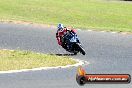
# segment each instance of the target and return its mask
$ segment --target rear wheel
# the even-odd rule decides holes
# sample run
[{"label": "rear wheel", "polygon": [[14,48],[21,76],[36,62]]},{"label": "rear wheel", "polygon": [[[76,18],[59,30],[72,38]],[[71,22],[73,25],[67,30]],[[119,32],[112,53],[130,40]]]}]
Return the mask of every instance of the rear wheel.
[{"label": "rear wheel", "polygon": [[77,55],[77,52],[74,52],[74,55]]}]

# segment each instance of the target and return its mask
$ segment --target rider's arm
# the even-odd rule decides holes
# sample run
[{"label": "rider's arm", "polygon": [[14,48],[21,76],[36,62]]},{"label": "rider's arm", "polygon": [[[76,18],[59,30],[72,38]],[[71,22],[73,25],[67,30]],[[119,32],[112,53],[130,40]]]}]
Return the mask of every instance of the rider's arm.
[{"label": "rider's arm", "polygon": [[74,29],[70,30],[72,31],[72,33],[76,34],[76,30]]}]

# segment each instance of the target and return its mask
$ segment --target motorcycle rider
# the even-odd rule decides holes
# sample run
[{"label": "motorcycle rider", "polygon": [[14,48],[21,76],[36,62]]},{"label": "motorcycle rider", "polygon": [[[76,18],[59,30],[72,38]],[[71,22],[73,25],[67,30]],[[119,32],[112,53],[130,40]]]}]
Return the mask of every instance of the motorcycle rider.
[{"label": "motorcycle rider", "polygon": [[[64,49],[68,50],[70,48],[70,44],[66,44],[64,36],[65,38],[65,35],[70,35],[68,34],[75,35],[77,36],[75,30],[74,29],[70,29],[66,27],[65,28],[63,24],[58,24],[58,28],[57,26],[58,29],[56,35],[57,40],[59,45],[61,45]],[[79,39],[77,39],[77,40],[80,44]]]}]

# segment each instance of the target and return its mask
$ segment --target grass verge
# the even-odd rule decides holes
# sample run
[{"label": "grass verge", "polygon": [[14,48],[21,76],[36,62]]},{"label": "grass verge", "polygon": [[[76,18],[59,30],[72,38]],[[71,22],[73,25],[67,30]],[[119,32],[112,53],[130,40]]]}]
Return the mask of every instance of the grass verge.
[{"label": "grass verge", "polygon": [[53,55],[49,55],[38,53],[33,52],[29,51],[12,50],[0,50],[0,71],[15,70],[25,69],[29,69],[43,67],[48,67],[63,66],[69,65],[77,63],[76,61],[70,58],[66,57],[62,57]]},{"label": "grass verge", "polygon": [[97,30],[116,31],[132,32],[132,4],[131,2],[127,2],[102,0],[60,0],[12,0],[1,0],[0,3],[0,20],[3,21],[14,21],[12,20],[21,21],[29,21],[35,23],[49,24],[53,24],[55,25],[61,22],[62,23],[66,24],[66,26],[72,26],[78,28],[88,29],[89,28]]}]

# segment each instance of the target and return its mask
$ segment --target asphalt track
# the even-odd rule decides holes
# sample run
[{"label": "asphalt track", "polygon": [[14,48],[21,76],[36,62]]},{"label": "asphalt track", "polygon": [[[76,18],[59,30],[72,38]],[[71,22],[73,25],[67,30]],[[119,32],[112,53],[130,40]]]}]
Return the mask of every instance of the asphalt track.
[{"label": "asphalt track", "polygon": [[[85,49],[87,54],[84,56],[80,54],[73,56],[72,57],[90,62],[90,64],[88,65],[82,66],[86,69],[87,73],[126,73],[132,75],[132,35],[124,35],[116,33],[99,32],[91,31],[80,31],[78,30],[77,32],[80,39]],[[128,84],[88,84],[83,86],[79,86],[76,82],[75,77],[77,68],[75,67],[70,67],[72,68],[61,69],[43,70],[39,71],[35,71],[16,73],[4,74],[0,74],[0,88],[132,88],[132,83]],[[51,54],[60,54],[67,55],[68,53],[59,46],[58,46],[56,41],[55,36],[56,29],[52,27],[42,27],[30,25],[6,23],[0,23],[0,49],[15,49],[30,50],[38,52],[46,53]]]}]

